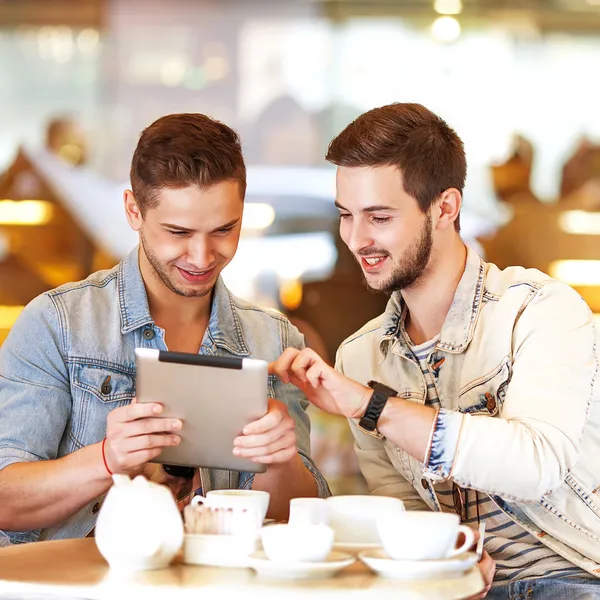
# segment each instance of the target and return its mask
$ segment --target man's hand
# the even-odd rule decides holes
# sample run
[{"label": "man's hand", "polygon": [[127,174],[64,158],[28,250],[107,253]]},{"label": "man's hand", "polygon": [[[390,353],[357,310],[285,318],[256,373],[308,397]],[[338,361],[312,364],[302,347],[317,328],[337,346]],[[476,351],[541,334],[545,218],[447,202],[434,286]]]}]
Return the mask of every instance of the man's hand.
[{"label": "man's hand", "polygon": [[[485,550],[483,550],[481,559],[478,563],[478,567],[481,573],[485,586],[484,590],[478,595],[470,597],[468,600],[480,600],[486,597],[491,588],[496,569],[496,563]],[[479,532],[475,531],[474,547],[476,547],[479,537]]]},{"label": "man's hand", "polygon": [[162,405],[154,403],[148,403],[138,404],[134,399],[130,405],[120,407],[110,412],[107,418],[107,428],[105,448],[105,458],[110,471],[121,474],[131,474],[136,472],[146,463],[159,455],[163,447],[179,445],[180,437],[173,433],[181,429],[183,423],[178,419],[170,419],[157,417],[162,413]]},{"label": "man's hand", "polygon": [[482,552],[482,558],[478,564],[482,576],[485,584],[484,590],[479,594],[468,599],[470,600],[480,600],[486,597],[491,588],[492,582],[495,574],[496,566],[495,562],[485,550]]},{"label": "man's hand", "polygon": [[293,348],[287,348],[278,359],[269,365],[269,372],[276,375],[285,383],[291,383],[303,391],[309,401],[319,408],[329,413],[336,414],[351,418],[358,418],[363,416],[372,393],[371,389],[345,376],[326,363],[314,350],[307,348],[300,350]]},{"label": "man's hand", "polygon": [[247,425],[243,430],[243,434],[235,439],[233,453],[237,456],[250,458],[255,462],[267,464],[275,464],[286,463],[297,455],[297,443],[294,420],[289,416],[286,405],[279,400],[269,399],[267,415]]}]

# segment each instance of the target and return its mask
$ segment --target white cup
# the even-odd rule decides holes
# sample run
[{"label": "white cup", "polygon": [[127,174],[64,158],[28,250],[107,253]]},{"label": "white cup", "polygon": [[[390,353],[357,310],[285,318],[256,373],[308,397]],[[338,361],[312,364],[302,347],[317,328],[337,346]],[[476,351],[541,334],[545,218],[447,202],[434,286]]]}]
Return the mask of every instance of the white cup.
[{"label": "white cup", "polygon": [[243,509],[255,513],[257,528],[261,527],[267,513],[269,504],[270,496],[268,492],[255,490],[231,489],[229,490],[213,490],[207,493],[206,497],[198,495],[192,498],[191,504],[196,505],[202,503],[211,508],[220,508]]},{"label": "white cup", "polygon": [[276,524],[263,527],[261,531],[262,544],[265,553],[271,561],[280,563],[299,562],[317,562],[324,561],[331,551],[334,540],[334,531],[326,525],[304,525]]},{"label": "white cup", "polygon": [[288,521],[290,525],[329,525],[329,508],[326,500],[319,498],[295,498],[290,501],[290,512]]},{"label": "white cup", "polygon": [[[378,520],[378,529],[385,550],[391,558],[398,560],[432,560],[450,558],[467,551],[472,547],[475,538],[474,531],[470,528],[461,524],[457,514],[423,511],[408,511],[401,514],[382,516]],[[456,548],[458,537],[461,532],[465,535],[465,541],[460,547]]]},{"label": "white cup", "polygon": [[335,530],[335,542],[346,544],[381,544],[381,540],[377,526],[377,521],[379,517],[389,518],[404,511],[404,505],[401,500],[391,497],[367,495],[347,495],[345,496],[333,496],[326,500],[329,510],[330,526]]},{"label": "white cup", "polygon": [[256,535],[228,535],[206,534],[186,534],[184,542],[183,560],[187,564],[232,567],[246,567],[249,555],[256,551],[258,544],[258,539]]}]

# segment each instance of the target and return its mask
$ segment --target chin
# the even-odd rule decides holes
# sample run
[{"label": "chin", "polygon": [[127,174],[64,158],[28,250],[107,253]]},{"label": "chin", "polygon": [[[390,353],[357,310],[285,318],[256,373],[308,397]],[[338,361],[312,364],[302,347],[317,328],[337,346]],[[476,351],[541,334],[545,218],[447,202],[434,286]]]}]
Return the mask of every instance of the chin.
[{"label": "chin", "polygon": [[190,298],[195,297],[203,297],[211,293],[214,287],[213,285],[206,285],[206,286],[191,288],[187,288],[179,289],[179,295]]},{"label": "chin", "polygon": [[373,289],[378,290],[383,287],[387,280],[387,278],[381,274],[376,275],[368,274],[363,271],[363,276],[367,286]]}]

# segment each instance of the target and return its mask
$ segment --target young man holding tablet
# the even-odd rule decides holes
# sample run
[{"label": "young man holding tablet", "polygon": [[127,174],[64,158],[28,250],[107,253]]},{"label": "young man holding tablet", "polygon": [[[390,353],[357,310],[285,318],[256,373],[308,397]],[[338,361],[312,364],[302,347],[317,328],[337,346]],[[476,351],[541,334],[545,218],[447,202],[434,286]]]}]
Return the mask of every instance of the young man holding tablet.
[{"label": "young man holding tablet", "polygon": [[[139,347],[216,356],[273,360],[287,347],[303,348],[302,337],[284,317],[255,308],[231,295],[219,275],[233,257],[239,241],[246,183],[246,171],[238,135],[225,125],[198,113],[164,116],[142,132],[131,166],[131,189],[124,192],[126,216],[131,227],[139,233],[139,246],[114,269],[95,273],[82,282],[67,284],[34,299],[23,311],[0,351],[0,545],[46,539],[84,537],[93,529],[102,497],[112,483],[111,473],[164,473],[160,465],[148,464],[163,448],[179,444],[182,424],[178,419],[162,419],[159,403],[135,403],[135,349]],[[266,473],[210,474],[213,487],[250,487],[271,492],[270,516],[285,519],[291,497],[328,495],[327,485],[309,457],[309,419],[305,413],[306,399],[295,387],[270,378],[268,414],[246,427],[243,435],[236,439],[232,453],[268,465]],[[172,487],[192,485],[190,480],[165,475]],[[227,398],[214,398],[215,412]]]}]

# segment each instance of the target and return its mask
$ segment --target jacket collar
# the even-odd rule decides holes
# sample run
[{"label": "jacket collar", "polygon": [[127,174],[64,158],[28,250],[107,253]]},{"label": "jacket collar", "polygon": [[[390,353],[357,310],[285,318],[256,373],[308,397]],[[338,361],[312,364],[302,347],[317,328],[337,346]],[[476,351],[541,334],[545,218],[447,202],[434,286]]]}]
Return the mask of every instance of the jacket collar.
[{"label": "jacket collar", "polygon": [[[144,326],[154,324],[149,308],[146,290],[139,266],[139,247],[136,247],[129,255],[122,260],[118,267],[117,276],[121,325],[121,333],[126,334]],[[220,276],[214,286],[209,322],[205,338],[211,346],[216,346],[236,355],[243,356],[249,356],[249,351],[244,339],[242,328],[233,297]]]},{"label": "jacket collar", "polygon": [[207,333],[208,337],[214,345],[235,355],[242,356],[249,356],[250,353],[243,336],[243,332],[233,295],[226,286],[221,277],[219,277],[214,288],[213,293],[211,312]]},{"label": "jacket collar", "polygon": [[139,267],[138,245],[134,250],[119,263],[117,278],[121,324],[121,333],[125,334],[149,324],[154,324],[149,309],[146,290]]},{"label": "jacket collar", "polygon": [[[484,288],[485,263],[474,250],[467,246],[467,258],[464,272],[457,287],[454,298],[443,325],[438,343],[437,348],[454,353],[460,353],[464,351],[472,339],[481,307]],[[395,339],[399,339],[402,344],[404,339],[398,335],[400,327],[406,316],[406,306],[400,292],[394,292],[388,302],[380,329],[381,333],[379,346],[382,353],[386,355],[390,342]]]}]

